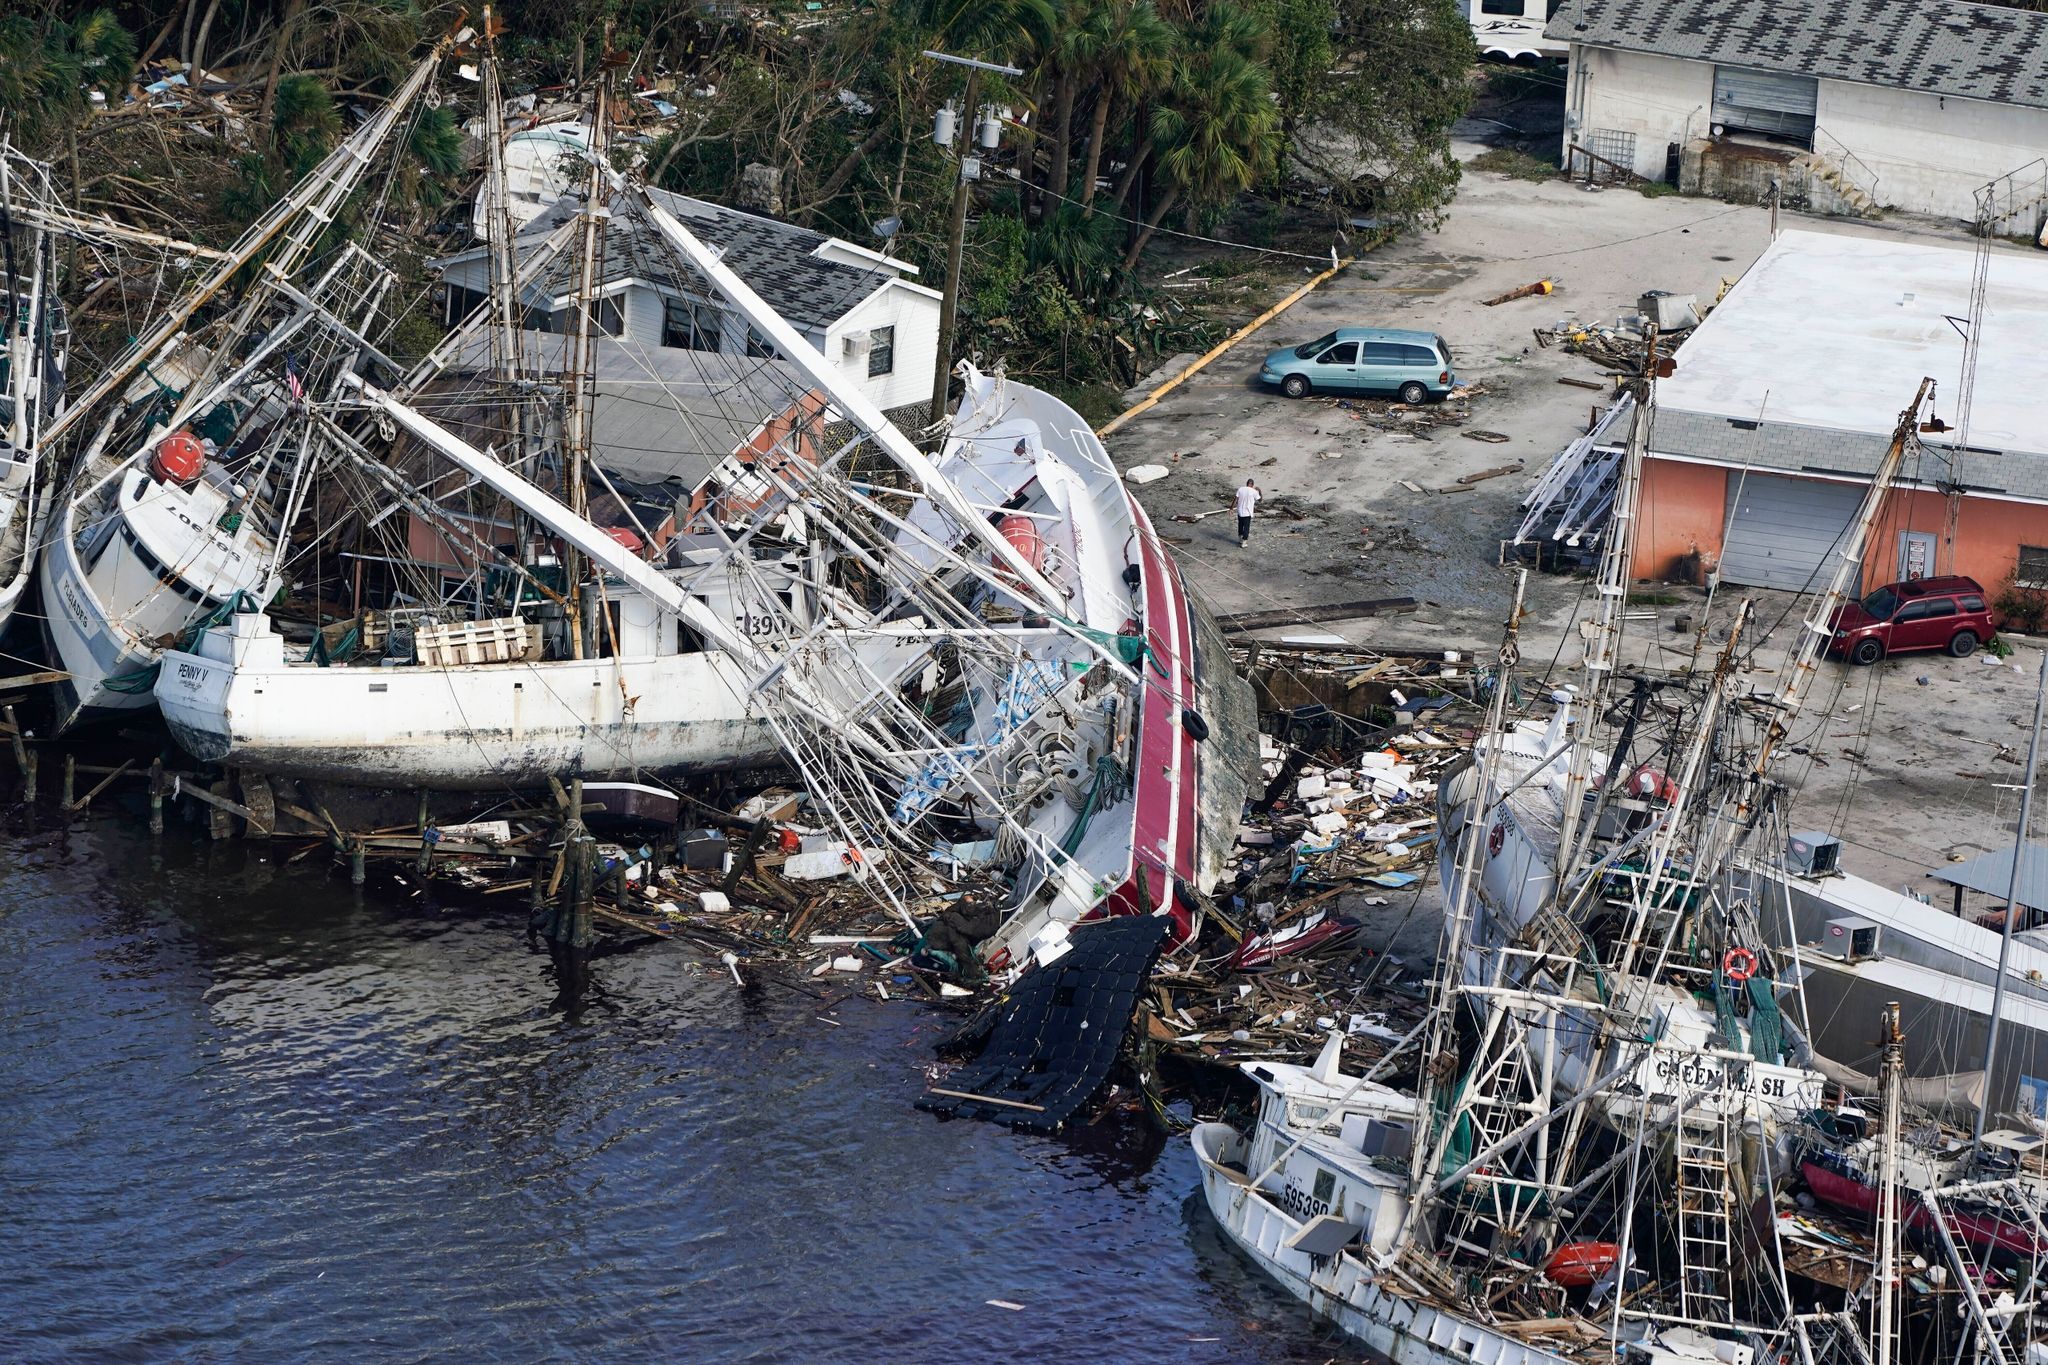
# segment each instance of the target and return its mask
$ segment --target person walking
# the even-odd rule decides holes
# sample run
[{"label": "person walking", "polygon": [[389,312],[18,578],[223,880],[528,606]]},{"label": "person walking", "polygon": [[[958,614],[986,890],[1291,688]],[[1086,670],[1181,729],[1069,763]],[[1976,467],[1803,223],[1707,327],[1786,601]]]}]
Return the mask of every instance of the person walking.
[{"label": "person walking", "polygon": [[1254,480],[1248,477],[1243,486],[1236,490],[1235,499],[1239,544],[1242,549],[1248,542],[1255,507],[1262,495]]}]

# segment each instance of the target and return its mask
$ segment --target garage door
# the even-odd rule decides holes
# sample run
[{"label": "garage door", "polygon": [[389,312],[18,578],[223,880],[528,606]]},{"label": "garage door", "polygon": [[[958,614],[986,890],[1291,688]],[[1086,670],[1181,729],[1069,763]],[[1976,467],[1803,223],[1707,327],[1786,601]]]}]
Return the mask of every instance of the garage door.
[{"label": "garage door", "polygon": [[1861,485],[1737,472],[1728,475],[1728,498],[1734,506],[1721,558],[1721,580],[1736,585],[1794,590],[1820,590],[1829,582],[1836,566],[1841,542],[1858,511],[1865,491]]},{"label": "garage door", "polygon": [[1742,68],[1715,67],[1713,122],[1733,131],[1738,130],[1793,138],[1811,146],[1817,105],[1817,79],[1812,77],[1780,74]]}]

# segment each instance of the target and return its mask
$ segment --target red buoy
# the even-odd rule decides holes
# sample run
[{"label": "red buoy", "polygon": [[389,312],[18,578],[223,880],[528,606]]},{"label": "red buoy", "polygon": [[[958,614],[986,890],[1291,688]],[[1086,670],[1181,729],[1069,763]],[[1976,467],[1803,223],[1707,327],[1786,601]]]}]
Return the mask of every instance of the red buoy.
[{"label": "red buoy", "polygon": [[204,446],[189,432],[181,431],[162,440],[151,455],[150,468],[152,476],[160,482],[189,487],[198,479],[205,466]]},{"label": "red buoy", "polygon": [[1610,1272],[1618,1261],[1619,1249],[1617,1244],[1609,1242],[1584,1241],[1567,1243],[1557,1248],[1543,1265],[1544,1273],[1554,1283],[1565,1288],[1587,1288]]},{"label": "red buoy", "polygon": [[[1042,570],[1046,547],[1044,539],[1034,519],[1020,514],[1013,513],[1003,517],[998,524],[998,529],[1024,562],[1035,570]],[[999,576],[1007,581],[1014,576],[1006,572],[1004,564],[998,559],[993,565],[999,572]]]}]

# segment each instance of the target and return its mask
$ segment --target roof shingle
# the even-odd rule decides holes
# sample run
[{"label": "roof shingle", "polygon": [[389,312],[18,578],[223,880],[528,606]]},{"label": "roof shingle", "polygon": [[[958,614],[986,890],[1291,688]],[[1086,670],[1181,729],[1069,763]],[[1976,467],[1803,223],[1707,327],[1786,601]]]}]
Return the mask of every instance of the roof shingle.
[{"label": "roof shingle", "polygon": [[1566,0],[1545,31],[1556,40],[1950,96],[2048,108],[2048,14],[1951,0],[1642,0]]}]

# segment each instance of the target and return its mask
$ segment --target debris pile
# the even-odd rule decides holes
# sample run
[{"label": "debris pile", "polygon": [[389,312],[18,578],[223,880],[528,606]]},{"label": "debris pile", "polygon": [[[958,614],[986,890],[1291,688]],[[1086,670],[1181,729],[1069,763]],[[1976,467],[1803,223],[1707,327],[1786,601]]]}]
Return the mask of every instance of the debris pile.
[{"label": "debris pile", "polygon": [[1438,429],[1461,426],[1471,418],[1470,400],[1487,392],[1481,384],[1464,384],[1450,390],[1441,401],[1412,405],[1389,399],[1325,396],[1317,400],[1326,407],[1346,413],[1352,419],[1382,431],[1411,433],[1419,437]]}]

